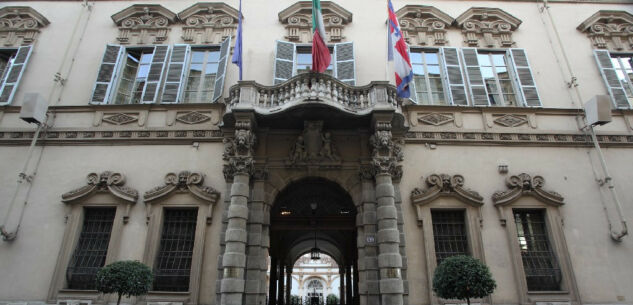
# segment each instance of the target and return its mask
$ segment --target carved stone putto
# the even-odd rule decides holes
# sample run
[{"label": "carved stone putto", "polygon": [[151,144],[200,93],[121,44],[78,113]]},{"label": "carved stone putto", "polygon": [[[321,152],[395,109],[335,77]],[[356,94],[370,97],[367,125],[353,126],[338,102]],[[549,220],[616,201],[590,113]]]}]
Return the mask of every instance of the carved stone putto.
[{"label": "carved stone putto", "polygon": [[[279,20],[285,27],[287,31],[285,38],[289,41],[304,43],[308,43],[312,41],[312,36],[311,32],[312,24],[312,4],[308,1],[300,1],[281,11],[278,15]],[[343,41],[345,38],[343,35],[343,30],[346,25],[352,21],[352,13],[346,10],[334,2],[326,1],[321,1],[321,5],[324,24],[327,34],[326,42],[334,43]]]},{"label": "carved stone putto", "polygon": [[564,198],[559,194],[553,191],[547,191],[542,188],[545,182],[544,178],[540,176],[534,176],[533,178],[529,175],[525,173],[521,173],[521,174],[509,177],[506,182],[509,189],[505,191],[500,191],[493,193],[492,200],[496,206],[508,205],[521,197],[527,195],[533,196],[545,203],[555,206],[562,206],[564,203]]},{"label": "carved stone putto", "polygon": [[446,174],[433,174],[426,178],[426,182],[428,188],[424,190],[416,187],[411,193],[411,203],[419,205],[425,205],[442,196],[449,196],[454,197],[466,203],[476,207],[483,205],[483,197],[475,191],[464,188],[464,177],[460,175],[455,175],[451,176]]},{"label": "carved stone putto", "polygon": [[447,27],[449,27],[455,19],[436,8],[431,6],[419,5],[407,5],[396,12],[405,40],[410,45],[428,46],[439,45],[444,45],[448,42],[445,36]]},{"label": "carved stone putto", "polygon": [[47,26],[50,22],[42,15],[30,7],[22,6],[6,6],[0,9],[0,42],[2,46],[15,47],[22,45],[28,45],[33,43],[37,34],[39,33],[39,29]]},{"label": "carved stone putto", "polygon": [[108,171],[106,171],[100,174],[90,173],[87,177],[87,185],[66,193],[62,195],[62,202],[67,203],[71,203],[96,193],[110,193],[115,196],[131,203],[136,203],[138,196],[138,192],[131,188],[124,186],[125,182],[125,178],[122,174]]},{"label": "carved stone putto", "polygon": [[304,121],[304,131],[293,144],[290,150],[288,158],[290,164],[294,165],[298,163],[340,163],[340,158],[337,154],[334,144],[332,142],[333,140],[330,132],[323,132],[323,121]]},{"label": "carved stone putto", "polygon": [[624,11],[601,10],[596,13],[587,19],[577,27],[578,30],[586,33],[591,40],[594,47],[601,49],[608,49],[618,51],[633,50],[633,16],[631,13]]},{"label": "carved stone putto", "polygon": [[165,42],[170,29],[169,26],[176,22],[176,14],[172,12],[160,5],[156,4],[135,4],[111,16],[112,19],[119,28],[119,34],[117,38],[118,42],[122,44],[145,44],[149,43],[158,44]]},{"label": "carved stone putto", "polygon": [[227,37],[234,36],[238,22],[239,11],[232,7],[224,3],[214,2],[199,2],[177,14],[179,18],[184,22],[182,38],[186,43],[209,44],[219,44]]},{"label": "carved stone putto", "polygon": [[512,38],[512,33],[518,28],[522,21],[502,10],[497,8],[473,7],[468,10],[456,18],[456,23],[462,30],[464,41],[469,47],[501,47],[505,48],[513,46],[514,42]]}]

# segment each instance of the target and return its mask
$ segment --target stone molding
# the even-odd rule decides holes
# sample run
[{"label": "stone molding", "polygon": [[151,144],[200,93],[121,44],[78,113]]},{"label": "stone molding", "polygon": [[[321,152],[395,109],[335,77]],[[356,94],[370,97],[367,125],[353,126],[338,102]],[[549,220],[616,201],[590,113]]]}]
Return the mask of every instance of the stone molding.
[{"label": "stone molding", "polygon": [[46,27],[50,22],[46,18],[31,7],[23,6],[7,6],[0,9],[0,39],[2,46],[9,47],[17,47],[23,45],[29,45],[33,43],[41,28]]},{"label": "stone molding", "polygon": [[577,27],[578,31],[586,33],[591,40],[593,47],[600,49],[607,49],[615,51],[622,51],[633,50],[633,15],[627,11],[600,10],[584,21]]},{"label": "stone molding", "polygon": [[[287,34],[284,38],[289,41],[301,43],[309,43],[313,40],[311,31],[312,25],[312,3],[308,1],[299,1],[278,13],[279,22],[287,29]],[[343,35],[343,30],[347,24],[352,23],[352,13],[348,11],[339,5],[331,1],[321,1],[322,14],[325,27],[327,34],[326,43],[335,43],[343,41],[347,38]]]},{"label": "stone molding", "polygon": [[512,38],[512,33],[518,28],[522,21],[502,10],[498,8],[476,7],[472,7],[455,19],[455,23],[462,29],[462,33],[464,37],[464,42],[470,47],[487,47],[491,48],[496,47],[505,48],[512,47],[515,43]]},{"label": "stone molding", "polygon": [[177,15],[169,10],[158,4],[135,4],[111,16],[112,19],[119,29],[117,40],[120,44],[136,44],[140,45],[149,43],[154,44],[159,44],[163,43],[167,40],[167,36],[170,30],[170,25],[174,24],[177,20]]},{"label": "stone molding", "polygon": [[72,203],[96,193],[109,193],[132,204],[137,202],[139,192],[134,189],[124,186],[125,182],[125,177],[120,173],[108,171],[105,171],[100,174],[94,173],[90,173],[87,177],[87,185],[81,187],[66,193],[62,195],[62,202],[67,203]]},{"label": "stone molding", "polygon": [[227,37],[235,35],[238,23],[239,11],[236,9],[224,3],[214,2],[199,2],[178,13],[178,18],[184,22],[182,38],[186,43],[195,44],[219,44]]},{"label": "stone molding", "polygon": [[446,37],[446,29],[454,22],[454,18],[432,6],[420,5],[407,5],[396,11],[396,15],[400,24],[403,35],[407,43],[411,46],[440,46],[448,44]]},{"label": "stone molding", "polygon": [[545,179],[541,176],[536,176],[532,177],[528,174],[522,172],[521,174],[508,177],[506,181],[508,188],[506,191],[497,191],[492,196],[492,200],[495,206],[504,206],[510,204],[523,196],[529,195],[534,197],[545,203],[556,207],[564,205],[564,200],[563,196],[553,191],[547,191],[542,188],[545,183]]},{"label": "stone molding", "polygon": [[411,200],[413,204],[420,205],[426,205],[439,197],[446,196],[454,197],[465,203],[475,207],[481,206],[484,204],[482,196],[477,192],[463,187],[465,178],[462,175],[432,174],[425,179],[428,188],[424,190],[416,187],[411,193]]}]

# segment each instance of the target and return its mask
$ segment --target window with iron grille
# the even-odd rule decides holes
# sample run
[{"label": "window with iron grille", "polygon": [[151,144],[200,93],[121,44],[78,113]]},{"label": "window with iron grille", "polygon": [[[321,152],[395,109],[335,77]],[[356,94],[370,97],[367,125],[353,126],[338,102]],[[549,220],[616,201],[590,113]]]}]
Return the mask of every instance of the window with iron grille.
[{"label": "window with iron grille", "polygon": [[197,213],[197,209],[193,208],[191,209],[165,209],[162,233],[154,271],[155,277],[153,290],[160,291],[188,291],[189,287],[192,257],[196,227]]},{"label": "window with iron grille", "polygon": [[67,281],[69,289],[73,289],[90,290],[95,289],[95,277],[98,270],[104,266],[111,234],[116,208],[84,208],[84,220],[83,225],[76,248],[69,264],[67,271]]},{"label": "window with iron grille", "polygon": [[544,210],[513,210],[517,229],[518,241],[528,288],[529,291],[553,291],[560,290],[561,272],[557,261],[551,249],[546,227]]},{"label": "window with iron grille", "polygon": [[436,258],[438,266],[446,257],[458,255],[469,255],[467,235],[466,235],[465,212],[462,210],[431,210]]}]

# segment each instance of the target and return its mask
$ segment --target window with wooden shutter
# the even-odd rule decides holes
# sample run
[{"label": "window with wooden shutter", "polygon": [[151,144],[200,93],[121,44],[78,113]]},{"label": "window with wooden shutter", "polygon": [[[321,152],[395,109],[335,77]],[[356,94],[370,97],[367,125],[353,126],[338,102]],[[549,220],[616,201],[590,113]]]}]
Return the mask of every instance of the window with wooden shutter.
[{"label": "window with wooden shutter", "polygon": [[464,106],[468,105],[466,90],[462,73],[461,62],[457,48],[440,48],[441,61],[442,67],[443,79],[447,85],[445,89],[446,96],[448,97],[448,102],[453,105],[457,105]]},{"label": "window with wooden shutter", "polygon": [[215,102],[222,96],[227,65],[230,52],[231,36],[229,35],[222,43],[220,49],[220,58],[218,64],[214,87],[214,91],[213,95],[212,102]]},{"label": "window with wooden shutter", "polygon": [[4,68],[0,75],[2,76],[0,84],[0,105],[10,104],[16,91],[30,57],[32,46],[24,46],[17,49],[17,51],[6,54],[6,60],[3,60],[3,64]]},{"label": "window with wooden shutter", "polygon": [[[446,92],[448,91],[445,84],[448,82],[442,78],[446,77],[441,71],[447,68],[442,68],[440,52],[438,49],[416,49],[410,53],[410,56],[414,75],[414,79],[412,88],[416,93],[417,100],[420,104],[431,105],[445,105],[449,104]],[[459,74],[460,82],[461,80],[461,73],[459,67],[457,67]],[[461,92],[465,103],[465,93]],[[464,90],[463,83],[460,91]]]},{"label": "window with wooden shutter", "polygon": [[336,63],[335,68],[335,74],[338,79],[350,85],[355,85],[355,64],[354,49],[353,42],[347,42],[343,43],[338,43],[334,45],[334,55],[333,59]]},{"label": "window with wooden shutter", "polygon": [[295,68],[294,66],[295,62],[296,46],[294,43],[281,41],[277,41],[276,44],[275,58],[273,70],[273,83],[278,84],[290,79],[293,75]]},{"label": "window with wooden shutter", "polygon": [[163,75],[163,71],[166,65],[167,59],[167,55],[169,50],[169,46],[163,45],[159,45],[154,48],[152,57],[151,62],[148,67],[149,67],[146,78],[146,81],[142,95],[141,103],[154,103],[157,98],[159,89],[162,79]]},{"label": "window with wooden shutter", "polygon": [[633,74],[631,67],[633,59],[630,56],[624,57],[628,60],[622,60],[605,50],[594,50],[594,55],[604,81],[607,88],[613,104],[617,108],[630,108],[631,102],[633,102],[633,83],[630,81]]},{"label": "window with wooden shutter", "polygon": [[410,83],[409,87],[410,91],[410,95],[409,99],[416,104],[418,104],[418,90],[416,84],[416,82],[420,82],[420,78],[416,73],[416,67],[418,68],[418,72],[421,62],[421,56],[419,61],[414,59],[414,57],[418,60],[419,53],[413,53],[410,48],[407,44],[408,51],[410,56],[410,60],[412,65],[412,70],[414,74],[413,80]]},{"label": "window with wooden shutter", "polygon": [[469,87],[469,91],[473,106],[488,106],[489,104],[488,93],[485,86],[479,64],[477,49],[473,48],[464,48],[461,50],[466,70],[466,77]]},{"label": "window with wooden shutter", "polygon": [[511,59],[511,65],[514,73],[515,83],[517,84],[518,96],[521,101],[522,105],[529,107],[541,107],[542,105],[536,86],[532,71],[527,56],[525,49],[509,49],[507,52],[507,57]]},{"label": "window with wooden shutter", "polygon": [[182,92],[185,85],[187,63],[189,62],[189,58],[191,51],[190,45],[177,44],[173,46],[169,60],[165,78],[165,83],[162,95],[161,103],[177,103],[181,101],[182,97]]},{"label": "window with wooden shutter", "polygon": [[90,103],[95,104],[104,104],[108,102],[109,98],[113,91],[115,76],[118,70],[119,64],[125,50],[122,46],[116,45],[107,45],[98,72]]},{"label": "window with wooden shutter", "polygon": [[126,48],[124,52],[124,56],[121,63],[121,72],[115,77],[117,84],[116,91],[111,103],[116,104],[137,104],[141,103],[145,89],[147,85],[149,72],[152,64],[154,53],[154,47],[148,48]]}]

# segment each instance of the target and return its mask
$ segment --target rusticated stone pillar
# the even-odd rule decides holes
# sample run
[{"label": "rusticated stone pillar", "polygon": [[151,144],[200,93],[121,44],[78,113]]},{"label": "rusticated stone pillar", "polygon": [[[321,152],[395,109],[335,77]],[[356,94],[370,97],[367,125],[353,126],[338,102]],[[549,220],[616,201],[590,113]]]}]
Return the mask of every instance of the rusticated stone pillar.
[{"label": "rusticated stone pillar", "polygon": [[346,304],[351,305],[353,305],[353,301],[352,294],[353,290],[352,277],[351,267],[352,266],[348,265],[344,268],[346,268],[346,280],[345,278],[346,285]]},{"label": "rusticated stone pillar", "polygon": [[359,250],[359,259],[358,263],[359,269],[359,283],[360,305],[380,305],[380,298],[378,260],[378,249],[376,241],[377,223],[376,212],[375,189],[373,171],[373,166],[363,166],[360,171],[362,200],[362,215],[362,230],[359,230],[359,236],[358,240]]},{"label": "rusticated stone pillar", "polygon": [[[249,206],[247,256],[245,282],[245,293],[244,304],[249,305],[259,305],[265,301],[265,276],[267,265],[266,257],[268,248],[264,248],[262,239],[265,208],[265,192],[264,185],[267,174],[264,170],[256,169],[253,175],[253,188]],[[264,279],[262,282],[262,272],[264,275]]]},{"label": "rusticated stone pillar", "polygon": [[290,304],[290,300],[292,285],[292,275],[291,277],[292,271],[292,266],[286,266],[286,272],[285,299],[285,304]]},{"label": "rusticated stone pillar", "polygon": [[226,145],[223,158],[228,162],[224,167],[225,180],[233,180],[229,195],[230,199],[227,216],[228,221],[225,236],[225,250],[222,258],[223,272],[220,290],[221,294],[220,303],[224,305],[244,305],[245,278],[247,233],[247,222],[249,214],[248,204],[250,192],[250,177],[253,172],[253,151],[255,143],[255,137],[251,130],[251,122],[249,118],[244,118],[236,122],[234,138],[225,140]]}]

